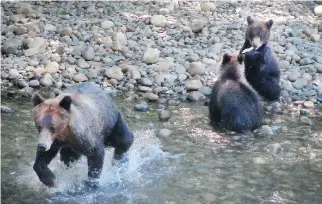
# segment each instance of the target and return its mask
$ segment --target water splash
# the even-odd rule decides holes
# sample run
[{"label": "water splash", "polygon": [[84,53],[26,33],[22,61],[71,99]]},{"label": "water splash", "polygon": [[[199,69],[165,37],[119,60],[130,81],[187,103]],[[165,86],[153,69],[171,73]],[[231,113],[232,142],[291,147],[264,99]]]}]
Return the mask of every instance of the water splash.
[{"label": "water splash", "polygon": [[[135,140],[128,153],[129,162],[118,166],[112,166],[113,149],[108,147],[105,151],[104,165],[101,176],[99,180],[100,187],[98,191],[95,191],[95,194],[82,191],[82,181],[87,179],[88,166],[87,165],[87,159],[83,157],[68,168],[60,160],[60,155],[57,155],[55,159],[50,163],[49,167],[56,176],[56,180],[59,185],[59,187],[55,189],[50,189],[44,186],[40,181],[30,165],[25,173],[18,178],[18,182],[25,184],[37,191],[41,192],[45,191],[53,198],[48,202],[53,203],[71,202],[74,201],[80,203],[85,199],[86,203],[91,202],[101,197],[107,197],[120,196],[130,188],[140,186],[152,181],[146,180],[150,178],[156,179],[157,176],[166,172],[166,170],[162,169],[163,172],[159,169],[152,170],[148,167],[151,162],[156,162],[171,159],[177,159],[183,155],[174,155],[162,151],[160,142],[154,133],[154,130],[134,131]],[[149,170],[145,170],[146,166]],[[149,176],[145,176],[145,174],[149,174]]]}]

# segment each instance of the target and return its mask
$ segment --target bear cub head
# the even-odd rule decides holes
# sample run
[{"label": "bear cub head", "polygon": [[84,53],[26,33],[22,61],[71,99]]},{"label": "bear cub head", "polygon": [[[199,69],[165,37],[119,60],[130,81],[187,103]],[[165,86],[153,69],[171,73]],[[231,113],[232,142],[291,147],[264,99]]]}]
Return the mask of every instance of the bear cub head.
[{"label": "bear cub head", "polygon": [[35,125],[39,133],[38,144],[38,151],[48,151],[51,147],[51,146],[55,139],[62,141],[66,140],[65,136],[69,135],[69,116],[70,116],[69,112],[71,107],[72,99],[70,96],[66,95],[62,97],[58,97],[53,99],[48,99],[46,100],[36,92],[32,97],[32,102],[34,106],[33,112]]},{"label": "bear cub head", "polygon": [[223,80],[228,79],[233,80],[237,80],[244,79],[244,66],[242,66],[242,61],[243,63],[245,54],[234,55],[230,55],[232,54],[225,53],[221,58],[221,60],[219,64],[220,79]]},{"label": "bear cub head", "polygon": [[253,20],[249,15],[247,18],[248,27],[247,25],[247,27],[245,37],[246,39],[254,49],[257,49],[268,42],[270,35],[270,31],[273,24],[273,20],[271,20],[271,19],[265,22]]}]

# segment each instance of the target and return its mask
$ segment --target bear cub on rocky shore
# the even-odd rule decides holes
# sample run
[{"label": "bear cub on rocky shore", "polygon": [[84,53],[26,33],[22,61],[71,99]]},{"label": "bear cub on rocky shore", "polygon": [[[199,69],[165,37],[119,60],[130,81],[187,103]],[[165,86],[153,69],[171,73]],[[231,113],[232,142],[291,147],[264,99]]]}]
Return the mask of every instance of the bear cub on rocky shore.
[{"label": "bear cub on rocky shore", "polygon": [[262,110],[258,95],[248,83],[245,78],[244,72],[244,68],[241,64],[241,57],[230,55],[226,53],[222,57],[219,69],[220,73],[219,77],[214,85],[209,103],[209,112],[210,120],[213,122],[221,123],[225,128],[237,132],[245,132],[256,129],[260,126],[262,117]]},{"label": "bear cub on rocky shore", "polygon": [[270,101],[279,100],[280,92],[280,70],[278,66],[277,62],[269,46],[268,47],[268,42],[270,35],[270,31],[273,24],[272,20],[265,22],[254,21],[249,15],[247,18],[248,25],[245,36],[245,42],[243,46],[240,51],[240,54],[247,48],[253,47],[254,49],[250,51],[245,53],[245,59],[244,59],[246,79],[258,93],[266,99]]},{"label": "bear cub on rocky shore", "polygon": [[114,104],[111,98],[96,85],[89,83],[83,83],[65,90],[65,91],[55,98],[44,100],[37,92],[33,95],[32,100],[34,107],[34,121],[39,133],[38,144],[36,158],[34,165],[34,169],[38,176],[41,182],[50,187],[57,187],[55,180],[55,176],[47,166],[60,150],[61,160],[68,166],[73,162],[79,159],[81,155],[87,156],[88,165],[88,173],[89,181],[84,182],[90,186],[96,186],[102,170],[104,158],[104,147],[111,146],[115,148],[114,153],[114,159],[120,161],[133,143],[133,134],[123,119],[121,114]]}]

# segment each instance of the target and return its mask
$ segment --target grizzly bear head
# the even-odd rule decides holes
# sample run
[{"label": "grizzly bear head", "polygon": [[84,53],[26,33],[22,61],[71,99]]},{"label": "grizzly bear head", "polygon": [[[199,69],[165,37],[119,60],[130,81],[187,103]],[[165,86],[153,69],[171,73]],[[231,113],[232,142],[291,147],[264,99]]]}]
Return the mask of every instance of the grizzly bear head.
[{"label": "grizzly bear head", "polygon": [[270,31],[273,24],[273,20],[269,20],[265,22],[257,21],[253,20],[249,15],[247,18],[247,22],[248,24],[245,36],[246,40],[248,40],[251,46],[255,49],[257,49],[268,42],[270,35]]},{"label": "grizzly bear head", "polygon": [[220,76],[221,80],[231,79],[232,80],[239,80],[240,78],[244,78],[244,66],[241,65],[244,59],[244,54],[234,55],[230,55],[232,54],[225,53],[221,58],[219,65]]},{"label": "grizzly bear head", "polygon": [[38,144],[38,151],[48,151],[51,147],[51,146],[55,139],[63,141],[67,138],[65,138],[69,133],[69,118],[70,114],[69,114],[72,102],[71,96],[67,95],[61,95],[55,98],[46,100],[41,96],[37,92],[32,96],[32,100],[34,107],[33,111],[34,117],[34,121],[37,129],[39,133]]}]

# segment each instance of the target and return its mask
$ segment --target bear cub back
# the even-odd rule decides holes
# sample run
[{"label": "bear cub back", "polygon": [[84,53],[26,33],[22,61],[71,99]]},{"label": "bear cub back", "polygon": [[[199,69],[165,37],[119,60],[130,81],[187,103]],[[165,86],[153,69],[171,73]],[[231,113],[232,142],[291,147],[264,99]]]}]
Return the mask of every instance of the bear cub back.
[{"label": "bear cub back", "polygon": [[261,125],[262,114],[261,105],[257,94],[248,83],[245,78],[243,65],[242,67],[237,56],[230,55],[228,54],[224,54],[221,61],[219,70],[220,74],[217,80],[214,84],[209,104],[209,116],[212,123],[220,123],[227,129],[237,132],[244,132],[256,129]]}]

